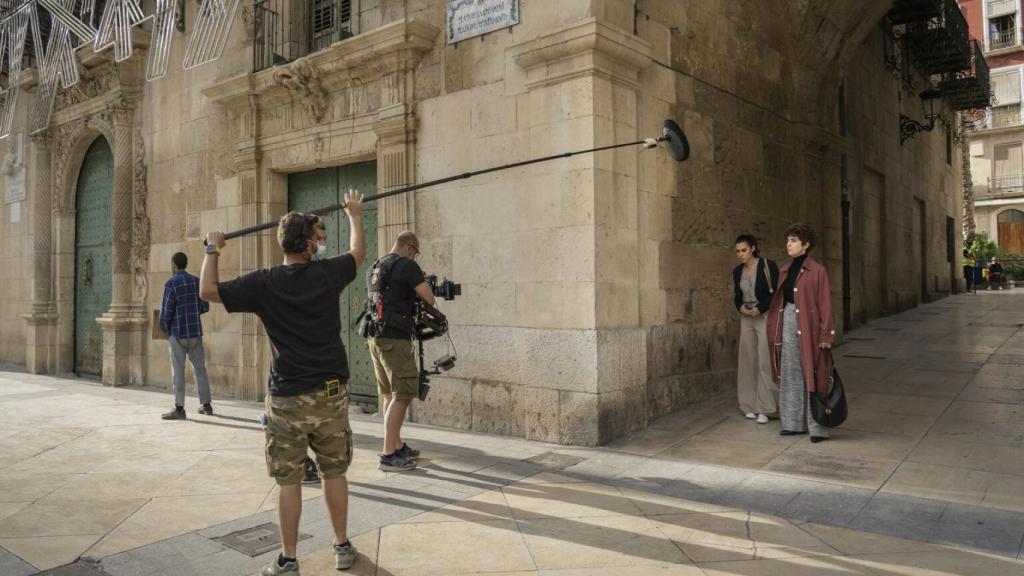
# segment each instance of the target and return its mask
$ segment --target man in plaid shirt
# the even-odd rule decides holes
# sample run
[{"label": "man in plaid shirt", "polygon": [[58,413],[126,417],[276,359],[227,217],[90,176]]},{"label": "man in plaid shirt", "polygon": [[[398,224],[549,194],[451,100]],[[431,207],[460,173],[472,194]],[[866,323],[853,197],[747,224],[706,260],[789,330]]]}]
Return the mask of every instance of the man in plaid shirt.
[{"label": "man in plaid shirt", "polygon": [[175,394],[175,409],[161,416],[164,420],[186,419],[186,413],[184,408],[185,390],[184,373],[186,356],[190,359],[195,373],[199,398],[202,407],[199,414],[213,415],[202,340],[201,314],[208,312],[209,303],[199,298],[199,279],[185,271],[187,264],[187,256],[179,251],[172,256],[172,276],[166,281],[160,317],[160,325],[169,338],[173,386]]}]

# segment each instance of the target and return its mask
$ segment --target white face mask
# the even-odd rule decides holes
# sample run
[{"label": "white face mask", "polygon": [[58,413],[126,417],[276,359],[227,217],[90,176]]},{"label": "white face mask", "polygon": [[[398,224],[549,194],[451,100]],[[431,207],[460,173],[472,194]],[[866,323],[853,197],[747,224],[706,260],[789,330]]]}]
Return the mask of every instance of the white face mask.
[{"label": "white face mask", "polygon": [[317,249],[315,255],[317,259],[324,258],[327,254],[327,248],[325,244],[317,244]]}]

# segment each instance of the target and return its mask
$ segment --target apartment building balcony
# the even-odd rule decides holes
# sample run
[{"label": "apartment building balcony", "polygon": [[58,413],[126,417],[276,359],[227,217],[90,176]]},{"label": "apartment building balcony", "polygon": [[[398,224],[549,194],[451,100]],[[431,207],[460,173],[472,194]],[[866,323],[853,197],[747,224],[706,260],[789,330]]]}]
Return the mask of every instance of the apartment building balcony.
[{"label": "apartment building balcony", "polygon": [[991,96],[992,90],[990,70],[977,41],[971,40],[971,65],[968,69],[952,73],[944,74],[939,87],[947,101],[953,110],[971,110],[987,108],[991,103]]},{"label": "apartment building balcony", "polygon": [[1020,40],[1022,32],[1018,29],[1013,28],[1005,30],[1000,30],[990,35],[989,39],[988,52],[997,52],[1021,47]]}]

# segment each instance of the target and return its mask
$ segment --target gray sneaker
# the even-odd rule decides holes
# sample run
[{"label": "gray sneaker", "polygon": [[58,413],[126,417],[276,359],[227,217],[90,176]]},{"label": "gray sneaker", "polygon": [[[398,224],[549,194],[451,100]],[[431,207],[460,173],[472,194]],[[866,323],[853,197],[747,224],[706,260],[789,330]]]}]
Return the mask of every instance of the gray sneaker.
[{"label": "gray sneaker", "polygon": [[408,446],[408,444],[403,442],[402,447],[397,450],[396,454],[408,460],[417,460],[420,454],[420,450],[414,449]]},{"label": "gray sneaker", "polygon": [[286,562],[284,566],[279,565],[276,557],[272,562],[263,568],[261,572],[261,576],[299,576],[300,574],[297,560]]},{"label": "gray sneaker", "polygon": [[333,549],[336,562],[336,570],[346,570],[353,566],[357,557],[357,549],[352,545],[350,540],[343,545],[341,544],[334,544]]},{"label": "gray sneaker", "polygon": [[390,472],[399,472],[410,471],[416,468],[416,461],[404,458],[396,453],[389,456],[381,456],[379,462],[378,468],[383,471]]}]

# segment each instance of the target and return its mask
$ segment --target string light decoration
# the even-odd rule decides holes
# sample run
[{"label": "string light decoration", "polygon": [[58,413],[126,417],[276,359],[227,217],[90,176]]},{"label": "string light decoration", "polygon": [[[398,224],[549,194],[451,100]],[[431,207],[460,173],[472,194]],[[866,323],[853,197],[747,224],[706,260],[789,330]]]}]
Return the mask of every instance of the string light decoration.
[{"label": "string light decoration", "polygon": [[[151,21],[151,37],[145,72],[146,81],[158,80],[167,74],[173,41],[173,32],[179,17],[179,0],[156,0],[153,13],[146,15],[139,0],[108,0],[98,15],[95,0],[0,0],[0,68],[7,68],[7,83],[0,88],[0,140],[10,136],[19,92],[18,88],[27,44],[31,40],[39,77],[39,88],[30,107],[29,132],[35,134],[44,131],[49,124],[58,90],[70,88],[79,82],[78,52],[89,46],[97,53],[112,49],[115,62],[127,60],[133,55],[132,31]],[[223,55],[239,5],[239,0],[201,0],[182,66],[187,70],[215,61]],[[44,47],[40,23],[40,9],[50,16],[50,33]]]}]

